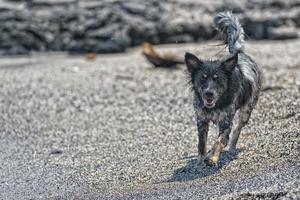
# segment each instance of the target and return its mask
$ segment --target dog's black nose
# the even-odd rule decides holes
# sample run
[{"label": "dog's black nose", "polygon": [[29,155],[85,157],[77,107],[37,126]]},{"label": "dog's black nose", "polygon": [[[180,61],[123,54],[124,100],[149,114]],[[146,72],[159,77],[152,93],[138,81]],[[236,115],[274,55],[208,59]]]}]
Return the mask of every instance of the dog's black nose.
[{"label": "dog's black nose", "polygon": [[212,98],[213,96],[213,92],[209,91],[207,91],[203,94],[208,98]]}]

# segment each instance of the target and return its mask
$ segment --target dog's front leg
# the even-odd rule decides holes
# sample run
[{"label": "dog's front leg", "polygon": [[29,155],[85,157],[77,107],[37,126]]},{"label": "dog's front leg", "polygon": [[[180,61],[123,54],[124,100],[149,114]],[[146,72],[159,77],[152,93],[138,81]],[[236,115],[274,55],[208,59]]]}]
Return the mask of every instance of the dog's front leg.
[{"label": "dog's front leg", "polygon": [[224,147],[226,147],[227,143],[228,143],[229,137],[231,131],[232,123],[232,119],[225,119],[219,122],[219,134],[216,142],[213,148],[205,160],[206,163],[211,166],[215,165],[219,161],[221,153]]},{"label": "dog's front leg", "polygon": [[197,120],[198,136],[198,152],[199,156],[205,156],[206,154],[207,135],[208,131],[208,122],[201,120]]}]

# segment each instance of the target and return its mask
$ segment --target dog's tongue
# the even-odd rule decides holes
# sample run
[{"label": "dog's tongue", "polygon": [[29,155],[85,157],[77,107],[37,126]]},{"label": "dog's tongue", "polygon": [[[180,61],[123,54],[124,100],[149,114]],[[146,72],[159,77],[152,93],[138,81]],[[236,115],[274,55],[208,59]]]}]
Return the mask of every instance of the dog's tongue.
[{"label": "dog's tongue", "polygon": [[207,99],[208,100],[206,100],[208,104],[209,102],[209,104],[213,102],[213,99]]}]

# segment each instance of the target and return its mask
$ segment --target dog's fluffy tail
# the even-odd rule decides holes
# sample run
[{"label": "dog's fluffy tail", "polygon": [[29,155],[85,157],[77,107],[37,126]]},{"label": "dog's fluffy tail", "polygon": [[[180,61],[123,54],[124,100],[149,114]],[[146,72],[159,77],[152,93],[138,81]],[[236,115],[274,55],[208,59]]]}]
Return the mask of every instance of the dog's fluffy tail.
[{"label": "dog's fluffy tail", "polygon": [[244,51],[244,31],[237,17],[232,14],[232,13],[228,11],[226,12],[221,12],[216,15],[213,20],[216,27],[220,32],[222,35],[226,44],[228,45],[230,54],[234,54],[240,51]]}]

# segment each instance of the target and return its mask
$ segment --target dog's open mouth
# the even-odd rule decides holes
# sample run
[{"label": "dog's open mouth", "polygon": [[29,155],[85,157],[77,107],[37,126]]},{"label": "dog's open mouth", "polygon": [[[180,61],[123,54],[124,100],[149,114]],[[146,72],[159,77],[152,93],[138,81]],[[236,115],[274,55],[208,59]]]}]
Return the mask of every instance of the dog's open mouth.
[{"label": "dog's open mouth", "polygon": [[214,107],[215,106],[215,102],[213,98],[207,98],[204,100],[205,106],[205,107],[210,108]]}]

